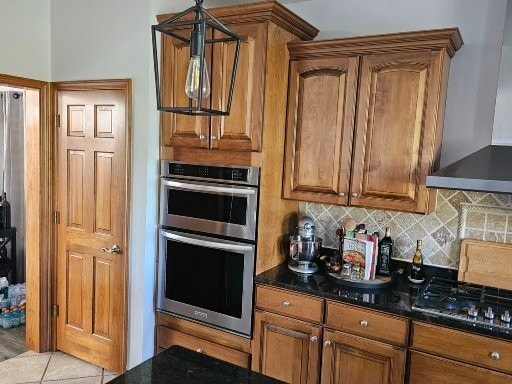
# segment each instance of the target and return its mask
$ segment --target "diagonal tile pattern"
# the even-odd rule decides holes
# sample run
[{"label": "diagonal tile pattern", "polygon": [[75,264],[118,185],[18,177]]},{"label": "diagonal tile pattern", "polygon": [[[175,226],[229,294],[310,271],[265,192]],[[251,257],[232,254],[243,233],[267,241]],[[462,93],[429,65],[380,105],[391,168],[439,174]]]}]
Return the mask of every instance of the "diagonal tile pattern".
[{"label": "diagonal tile pattern", "polygon": [[[391,227],[392,236],[395,240],[394,258],[410,261],[412,257],[416,240],[423,239],[423,251],[425,264],[456,269],[459,262],[460,242],[461,238],[471,238],[489,241],[512,243],[512,195],[452,190],[438,190],[436,210],[431,214],[425,215],[368,209],[363,208],[335,206],[312,203],[301,203],[300,208],[302,214],[310,216],[316,222],[317,230],[317,235],[323,238],[323,246],[331,248],[338,248],[335,232],[343,220],[350,217],[354,219],[359,223],[365,223],[369,233],[379,231],[382,237],[386,227]],[[482,208],[475,210],[467,209],[467,205],[491,208],[486,210]],[[499,208],[496,213],[492,208]]]},{"label": "diagonal tile pattern", "polygon": [[30,351],[0,363],[0,384],[40,384],[44,383],[53,384],[102,384],[107,383],[118,376],[114,373],[63,353],[59,352],[35,353]]}]

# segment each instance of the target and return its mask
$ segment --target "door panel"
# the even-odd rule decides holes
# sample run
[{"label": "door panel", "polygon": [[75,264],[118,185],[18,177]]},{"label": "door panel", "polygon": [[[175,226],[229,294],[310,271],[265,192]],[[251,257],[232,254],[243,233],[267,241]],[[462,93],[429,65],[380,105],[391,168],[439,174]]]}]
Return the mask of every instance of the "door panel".
[{"label": "door panel", "polygon": [[425,211],[425,197],[421,195],[429,165],[425,161],[434,130],[426,118],[428,109],[437,104],[438,91],[432,84],[432,80],[438,76],[440,71],[432,52],[425,52],[370,55],[363,57],[362,64],[358,115],[354,148],[353,173],[350,204],[417,212]]},{"label": "door panel", "polygon": [[[266,28],[263,23],[250,25],[238,25],[230,26],[233,32],[238,34],[242,38],[231,109],[229,116],[216,117],[212,118],[211,148],[227,150],[261,151],[261,135],[263,120],[263,98],[265,74]],[[215,96],[213,100],[214,108],[225,109],[227,105],[232,73],[232,64],[236,49],[236,43],[224,43],[219,45],[214,53],[214,84],[221,85],[213,90]]]},{"label": "door panel", "polygon": [[265,312],[255,311],[255,327],[253,343],[252,369],[256,371],[288,383],[297,384],[314,384],[319,382],[319,370],[321,327],[305,322]]},{"label": "door panel", "polygon": [[324,343],[322,363],[322,384],[353,384],[356,377],[358,382],[368,384],[404,384],[406,354],[405,349],[392,346],[387,344],[340,332],[326,330],[324,334]]},{"label": "door panel", "polygon": [[[175,106],[188,106],[189,100],[185,92],[185,85],[190,59],[190,53],[189,46],[184,44],[176,39],[163,35],[162,44],[162,72],[161,77],[170,81],[162,83],[162,89],[164,105]],[[172,147],[205,148],[208,146],[208,137],[210,125],[210,121],[208,117],[197,117],[165,112],[161,112],[161,120],[164,144]],[[207,47],[207,61],[211,75],[211,49]],[[205,105],[210,103],[211,96],[205,101]]]},{"label": "door panel", "polygon": [[[127,189],[128,162],[127,157],[127,111],[128,89],[70,90],[56,84],[57,111],[61,116],[62,127],[57,128],[56,205],[63,219],[58,228],[57,263],[57,299],[60,315],[57,320],[57,349],[117,372],[123,371],[125,367],[126,343],[126,267]],[[104,252],[101,248],[110,249],[115,243],[122,249],[119,254]]]},{"label": "door panel", "polygon": [[288,103],[285,164],[284,197],[293,199],[320,202],[331,204],[346,204],[348,195],[354,124],[355,104],[358,67],[358,57],[346,58],[291,61]]}]

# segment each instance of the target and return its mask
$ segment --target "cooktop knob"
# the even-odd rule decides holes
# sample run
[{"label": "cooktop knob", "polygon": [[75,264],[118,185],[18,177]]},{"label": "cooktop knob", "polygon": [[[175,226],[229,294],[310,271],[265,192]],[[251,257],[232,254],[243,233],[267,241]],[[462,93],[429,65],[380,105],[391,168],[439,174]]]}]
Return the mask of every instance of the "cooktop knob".
[{"label": "cooktop knob", "polygon": [[478,308],[475,307],[475,305],[471,305],[471,306],[468,310],[468,316],[474,318],[478,317]]},{"label": "cooktop knob", "polygon": [[492,307],[489,306],[487,310],[487,311],[484,312],[484,316],[486,319],[490,319],[490,320],[495,318],[495,313],[493,311]]},{"label": "cooktop knob", "polygon": [[512,317],[510,315],[509,311],[505,311],[500,317],[501,317],[501,321],[508,323],[510,323],[512,319]]}]

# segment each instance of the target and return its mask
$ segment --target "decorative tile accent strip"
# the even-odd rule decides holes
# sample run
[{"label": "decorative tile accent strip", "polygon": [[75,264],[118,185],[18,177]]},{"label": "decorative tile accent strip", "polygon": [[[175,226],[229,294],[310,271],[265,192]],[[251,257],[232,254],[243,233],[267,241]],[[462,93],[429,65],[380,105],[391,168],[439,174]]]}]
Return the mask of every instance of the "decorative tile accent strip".
[{"label": "decorative tile accent strip", "polygon": [[487,241],[512,243],[512,195],[452,190],[438,190],[436,210],[432,214],[424,215],[351,207],[346,207],[309,203],[301,203],[300,208],[302,214],[309,216],[315,221],[317,228],[317,235],[323,238],[323,246],[333,248],[337,248],[336,230],[344,219],[351,217],[359,223],[364,223],[369,233],[379,231],[382,237],[386,227],[391,227],[391,233],[395,243],[394,258],[411,261],[417,239],[422,239],[425,264],[454,269],[458,268],[460,248],[460,239],[465,238],[482,239]]}]

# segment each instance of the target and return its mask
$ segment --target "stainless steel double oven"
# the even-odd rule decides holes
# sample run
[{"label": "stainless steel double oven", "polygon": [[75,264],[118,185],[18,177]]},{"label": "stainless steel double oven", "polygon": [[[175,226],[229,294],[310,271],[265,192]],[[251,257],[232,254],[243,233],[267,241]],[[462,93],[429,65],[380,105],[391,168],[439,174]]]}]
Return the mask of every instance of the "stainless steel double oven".
[{"label": "stainless steel double oven", "polygon": [[242,335],[251,336],[253,282],[256,248],[259,189],[259,169],[250,167],[216,166],[162,161],[160,215],[160,242],[159,246],[157,310],[175,314],[209,324]]}]

